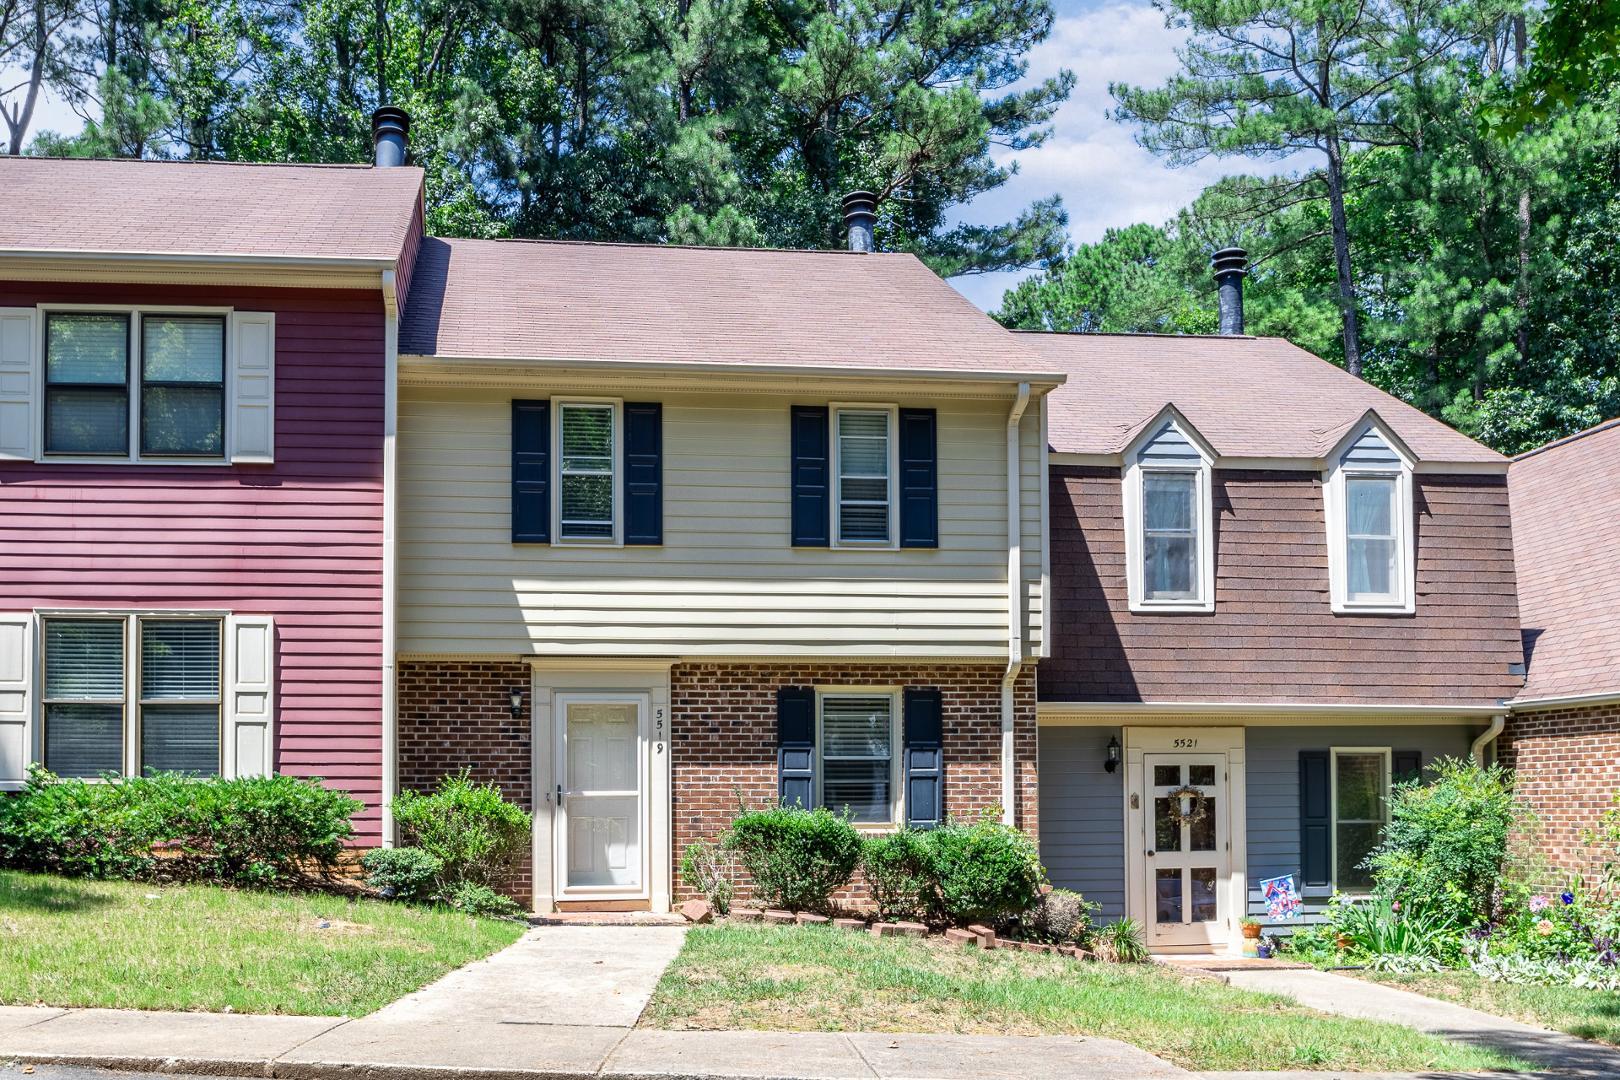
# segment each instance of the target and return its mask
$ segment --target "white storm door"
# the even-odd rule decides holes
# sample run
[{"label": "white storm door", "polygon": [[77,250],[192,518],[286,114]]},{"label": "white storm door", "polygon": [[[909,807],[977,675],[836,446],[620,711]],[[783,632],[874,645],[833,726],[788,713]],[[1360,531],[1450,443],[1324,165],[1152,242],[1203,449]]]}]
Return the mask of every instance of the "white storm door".
[{"label": "white storm door", "polygon": [[1228,939],[1226,900],[1229,865],[1227,761],[1224,754],[1145,754],[1143,760],[1144,805],[1146,810],[1147,942],[1150,947],[1196,946],[1222,944]]},{"label": "white storm door", "polygon": [[559,769],[557,838],[558,874],[564,896],[642,897],[647,895],[644,726],[647,709],[646,695],[558,694],[558,754]]}]

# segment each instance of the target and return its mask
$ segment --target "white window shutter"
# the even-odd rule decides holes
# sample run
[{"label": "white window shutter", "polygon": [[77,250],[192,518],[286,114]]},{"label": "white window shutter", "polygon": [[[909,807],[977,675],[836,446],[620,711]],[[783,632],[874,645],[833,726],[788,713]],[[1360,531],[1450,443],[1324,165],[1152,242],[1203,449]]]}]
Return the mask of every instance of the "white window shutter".
[{"label": "white window shutter", "polygon": [[237,615],[227,619],[225,705],[224,774],[228,777],[267,776],[274,771],[274,723],[275,709],[274,628],[271,616]]},{"label": "white window shutter", "polygon": [[34,668],[34,619],[31,613],[0,613],[0,791],[20,790],[26,781],[28,765],[33,758]]},{"label": "white window shutter", "polygon": [[229,385],[228,429],[231,461],[235,463],[268,463],[274,461],[275,314],[262,312],[235,312],[231,318],[231,349],[232,361]]},{"label": "white window shutter", "polygon": [[38,380],[39,352],[35,329],[37,316],[34,308],[0,308],[0,460],[34,460],[40,409],[36,401]]}]

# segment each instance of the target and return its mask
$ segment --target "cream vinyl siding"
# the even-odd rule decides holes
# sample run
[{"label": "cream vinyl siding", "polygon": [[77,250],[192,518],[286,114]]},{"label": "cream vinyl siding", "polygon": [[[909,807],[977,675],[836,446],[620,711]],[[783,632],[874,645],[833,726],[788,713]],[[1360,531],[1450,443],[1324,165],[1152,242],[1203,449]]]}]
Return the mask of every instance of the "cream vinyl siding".
[{"label": "cream vinyl siding", "polygon": [[[658,547],[515,545],[510,540],[510,401],[604,392],[587,384],[542,382],[538,376],[520,387],[471,388],[408,383],[401,388],[399,408],[399,651],[416,655],[477,655],[1005,657],[1007,650],[1005,435],[1011,388],[977,387],[955,398],[871,392],[857,399],[842,385],[835,399],[938,409],[940,546],[937,550],[794,549],[789,536],[789,409],[791,404],[823,404],[835,398],[795,392],[726,393],[614,388],[614,397],[663,402],[664,544]],[[1045,473],[1038,400],[1022,419],[1024,574],[1029,657],[1038,650],[1041,618],[1041,511]]]}]

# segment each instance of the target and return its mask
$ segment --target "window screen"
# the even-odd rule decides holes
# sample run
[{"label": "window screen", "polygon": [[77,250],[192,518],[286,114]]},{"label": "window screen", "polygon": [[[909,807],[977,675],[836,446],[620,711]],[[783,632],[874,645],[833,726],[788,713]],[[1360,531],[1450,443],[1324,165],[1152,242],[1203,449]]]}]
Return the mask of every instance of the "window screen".
[{"label": "window screen", "polygon": [[141,454],[159,456],[220,456],[223,452],[224,402],[224,320],[218,317],[145,315],[142,322]]},{"label": "window screen", "polygon": [[821,697],[821,804],[839,812],[849,811],[853,822],[886,823],[893,820],[894,715],[892,698],[886,695],[833,695]]},{"label": "window screen", "polygon": [[614,405],[565,404],[560,406],[559,498],[560,502],[560,534],[563,539],[610,541],[615,537],[614,505]]},{"label": "window screen", "polygon": [[890,415],[887,411],[841,410],[837,413],[839,541],[851,543],[889,543],[891,534]]},{"label": "window screen", "polygon": [[142,620],[140,624],[140,762],[142,770],[217,773],[220,760],[220,623],[210,620]]},{"label": "window screen", "polygon": [[45,451],[51,454],[124,456],[129,453],[129,391],[130,317],[122,314],[77,314],[53,313],[46,316],[45,399]]},{"label": "window screen", "polygon": [[124,736],[124,620],[48,619],[44,627],[44,767],[62,776],[92,778],[108,771],[122,772]]}]

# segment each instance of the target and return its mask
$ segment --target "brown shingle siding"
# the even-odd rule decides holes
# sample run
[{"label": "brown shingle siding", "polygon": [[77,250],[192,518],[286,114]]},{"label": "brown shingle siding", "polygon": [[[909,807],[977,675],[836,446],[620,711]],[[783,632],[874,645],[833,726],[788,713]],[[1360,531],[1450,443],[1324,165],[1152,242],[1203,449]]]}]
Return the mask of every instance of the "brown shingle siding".
[{"label": "brown shingle siding", "polygon": [[1211,614],[1130,613],[1126,596],[1121,481],[1118,469],[1053,465],[1051,481],[1053,658],[1040,664],[1039,683],[1043,701],[1280,701],[1329,703],[1493,704],[1515,693],[1520,680],[1508,670],[1520,657],[1505,481],[1497,476],[1418,476],[1417,612],[1414,616],[1335,616],[1329,608],[1327,548],[1320,481],[1313,473],[1218,469],[1214,475],[1216,610]]}]

